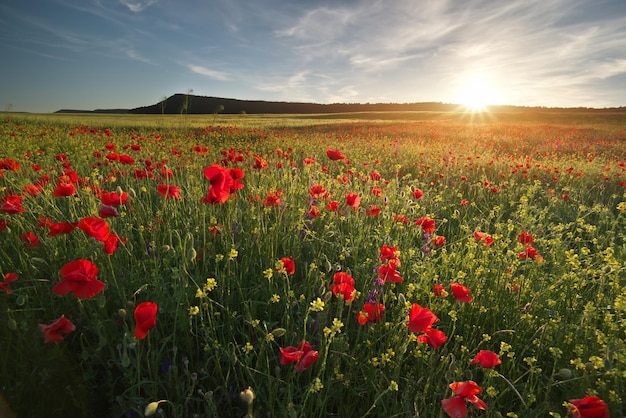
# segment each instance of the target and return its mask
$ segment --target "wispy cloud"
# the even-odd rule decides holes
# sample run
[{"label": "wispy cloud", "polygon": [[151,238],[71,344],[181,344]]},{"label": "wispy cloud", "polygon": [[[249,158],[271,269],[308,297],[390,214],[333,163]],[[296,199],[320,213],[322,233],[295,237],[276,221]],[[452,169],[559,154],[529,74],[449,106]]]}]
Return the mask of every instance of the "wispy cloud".
[{"label": "wispy cloud", "polygon": [[146,0],[142,1],[138,0],[133,1],[131,0],[119,0],[121,4],[125,6],[130,10],[135,13],[138,13],[142,11],[153,4],[158,0]]},{"label": "wispy cloud", "polygon": [[212,70],[202,66],[191,64],[187,64],[187,68],[193,72],[211,78],[222,81],[225,81],[230,79],[229,75],[225,73],[218,71]]},{"label": "wispy cloud", "polygon": [[127,57],[133,60],[149,64],[153,64],[153,62],[149,59],[141,55],[131,48],[132,49],[127,49],[125,52]]},{"label": "wispy cloud", "polygon": [[[428,94],[446,101],[454,97],[454,90],[472,74],[481,74],[502,91],[503,100],[518,100],[532,90],[535,103],[564,105],[595,79],[624,74],[623,53],[626,49],[626,15],[617,13],[605,15],[590,13],[589,4],[581,0],[516,0],[496,5],[488,0],[436,1],[361,2],[351,6],[319,7],[303,11],[293,19],[293,23],[275,31],[275,35],[314,72],[341,75],[335,79],[335,92],[346,86],[354,86],[354,91],[384,91],[408,98],[409,94],[418,100]],[[401,84],[420,87],[412,92]],[[565,91],[555,92],[555,86],[560,86]]]},{"label": "wispy cloud", "polygon": [[300,71],[296,73],[285,77],[277,76],[272,77],[271,81],[260,82],[256,84],[255,88],[262,91],[275,92],[292,92],[302,88],[306,85],[307,79],[308,71]]}]

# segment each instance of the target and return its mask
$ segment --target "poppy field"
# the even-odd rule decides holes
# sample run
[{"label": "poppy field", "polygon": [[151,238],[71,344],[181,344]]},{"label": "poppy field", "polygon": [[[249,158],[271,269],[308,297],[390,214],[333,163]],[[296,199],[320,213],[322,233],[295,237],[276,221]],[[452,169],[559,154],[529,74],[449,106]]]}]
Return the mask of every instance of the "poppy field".
[{"label": "poppy field", "polygon": [[132,119],[4,115],[0,120],[0,351],[0,416],[38,417],[45,416],[126,417],[616,417],[625,416],[626,390],[626,129],[623,124],[445,120],[349,120],[316,118],[224,116],[210,118]]}]

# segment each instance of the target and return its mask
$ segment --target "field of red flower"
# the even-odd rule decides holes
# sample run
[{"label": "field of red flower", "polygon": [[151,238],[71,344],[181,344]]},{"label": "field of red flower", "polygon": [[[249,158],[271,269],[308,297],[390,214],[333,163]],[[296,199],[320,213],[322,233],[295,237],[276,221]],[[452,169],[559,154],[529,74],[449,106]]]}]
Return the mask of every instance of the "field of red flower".
[{"label": "field of red flower", "polygon": [[419,121],[312,121],[278,118],[260,123],[238,119],[203,126],[147,125],[101,120],[102,125],[13,115],[0,119],[0,237],[0,304],[4,317],[0,325],[0,411],[19,416],[138,416],[439,417],[614,417],[625,416],[626,380],[626,129],[615,126],[509,122]]}]

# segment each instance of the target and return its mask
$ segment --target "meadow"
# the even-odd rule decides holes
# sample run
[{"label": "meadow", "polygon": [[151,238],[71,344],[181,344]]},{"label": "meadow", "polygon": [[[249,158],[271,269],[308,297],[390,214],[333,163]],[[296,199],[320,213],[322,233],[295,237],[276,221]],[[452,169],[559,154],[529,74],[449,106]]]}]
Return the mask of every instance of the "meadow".
[{"label": "meadow", "polygon": [[534,121],[520,116],[476,117],[418,112],[411,114],[276,116],[224,116],[0,115],[0,351],[0,416],[171,417],[626,417],[626,137],[624,116],[590,117],[542,116]]}]

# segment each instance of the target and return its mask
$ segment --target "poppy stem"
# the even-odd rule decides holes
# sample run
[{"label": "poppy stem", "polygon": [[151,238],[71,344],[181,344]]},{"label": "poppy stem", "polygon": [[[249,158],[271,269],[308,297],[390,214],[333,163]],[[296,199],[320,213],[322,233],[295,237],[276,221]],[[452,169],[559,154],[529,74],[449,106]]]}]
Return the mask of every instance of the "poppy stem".
[{"label": "poppy stem", "polygon": [[527,406],[524,400],[519,392],[514,386],[506,377],[499,373],[496,374],[503,379],[510,387],[513,390],[520,400],[525,409],[527,409]]}]

